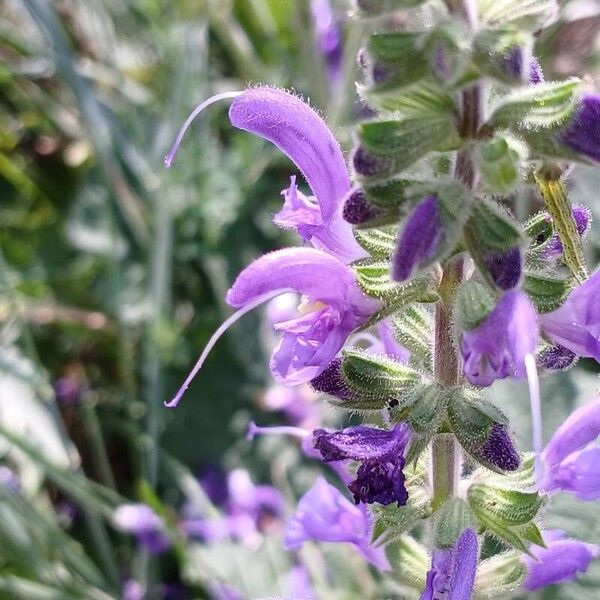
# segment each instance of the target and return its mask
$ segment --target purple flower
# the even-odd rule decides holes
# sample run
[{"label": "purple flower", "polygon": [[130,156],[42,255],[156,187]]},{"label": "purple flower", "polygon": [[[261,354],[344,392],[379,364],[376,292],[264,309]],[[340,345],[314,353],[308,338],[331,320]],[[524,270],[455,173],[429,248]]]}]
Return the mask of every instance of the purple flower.
[{"label": "purple flower", "polygon": [[436,549],[433,554],[431,569],[427,573],[425,588],[419,600],[437,600],[443,598],[447,600],[471,600],[479,555],[477,536],[472,528],[467,528],[460,536],[453,547],[447,550]]},{"label": "purple flower", "polygon": [[[582,205],[576,204],[572,206],[572,215],[579,235],[583,237],[586,233],[591,222],[591,217],[589,209]],[[547,260],[561,257],[563,252],[563,247],[559,236],[555,232],[544,245],[542,252],[542,257]],[[551,220],[551,218],[548,214],[548,219]]]},{"label": "purple flower", "polygon": [[262,86],[247,90],[236,98],[230,107],[229,116],[232,124],[236,127],[256,134],[272,142],[292,160],[303,174],[315,197],[306,197],[298,191],[293,177],[290,187],[283,192],[285,199],[284,207],[275,217],[275,221],[279,226],[296,228],[300,236],[309,241],[316,247],[330,252],[345,262],[350,262],[366,255],[354,238],[350,225],[342,219],[343,200],[351,188],[347,167],[338,142],[317,112],[299,98],[284,90]]},{"label": "purple flower", "polygon": [[543,538],[547,548],[537,547],[532,551],[534,557],[524,555],[520,558],[525,565],[528,573],[523,585],[526,590],[531,591],[548,586],[574,580],[580,572],[585,572],[594,558],[600,553],[600,548],[595,545],[571,539],[565,539],[562,530],[550,530],[543,533]]},{"label": "purple flower", "polygon": [[156,514],[152,508],[144,504],[128,504],[120,505],[115,511],[113,518],[116,527],[122,531],[133,534],[136,538],[139,544],[147,548],[150,553],[155,554],[160,554],[166,551],[171,546],[171,542],[165,531],[162,519]]},{"label": "purple flower", "polygon": [[242,316],[260,304],[280,294],[293,291],[306,296],[299,308],[302,312],[297,318],[275,324],[275,330],[282,332],[281,340],[274,350],[270,362],[270,369],[276,380],[285,385],[294,385],[307,382],[321,373],[341,349],[352,331],[366,322],[379,309],[379,302],[366,296],[359,287],[352,269],[331,255],[316,249],[306,248],[287,248],[264,255],[253,262],[240,274],[227,294],[226,301],[239,310],[226,320],[213,335],[204,349],[194,367],[172,400],[165,406],[175,407],[221,335]]},{"label": "purple flower", "polygon": [[339,80],[342,55],[342,40],[340,28],[333,13],[329,0],[311,0],[311,9],[314,25],[315,35],[318,47],[324,58],[330,80],[332,84],[336,84]]},{"label": "purple flower", "polygon": [[527,354],[535,355],[537,336],[536,313],[527,295],[518,291],[507,291],[482,323],[473,329],[462,331],[460,347],[464,363],[464,375],[471,384],[481,386],[489,386],[494,380],[510,376],[521,377],[525,375],[525,358]]},{"label": "purple flower", "polygon": [[304,305],[305,313],[294,319],[276,324],[275,329],[283,333],[282,339],[274,351],[270,363],[271,372],[277,381],[286,385],[293,385],[309,381],[321,373],[341,349],[350,333],[365,322],[377,309],[378,303],[364,295],[357,283],[352,270],[330,255],[315,249],[303,248],[290,248],[270,253],[256,260],[239,275],[226,297],[227,302],[238,309],[252,305],[264,295],[293,290],[308,297]]},{"label": "purple flower", "polygon": [[559,136],[560,141],[574,151],[596,161],[600,161],[600,94],[584,94],[581,99],[574,115],[565,129]]},{"label": "purple flower", "polygon": [[321,454],[325,462],[345,460],[353,460],[360,461],[356,479],[347,485],[352,493],[356,504],[362,502],[366,504],[375,502],[386,505],[396,502],[398,506],[406,504],[409,496],[404,484],[405,478],[402,470],[405,462],[403,455],[410,438],[409,428],[404,424],[398,424],[391,431],[367,426],[355,426],[338,431],[330,432],[320,429],[313,432],[314,446]]},{"label": "purple flower", "polygon": [[17,473],[13,470],[5,465],[0,465],[0,486],[1,486],[12,493],[17,494],[21,492],[21,482],[19,477]]},{"label": "purple flower", "polygon": [[[266,525],[274,523],[283,514],[284,500],[279,491],[268,485],[257,485],[253,483],[248,472],[242,469],[235,469],[228,474],[227,478],[225,495],[220,494],[220,500],[219,504],[223,509],[225,514],[212,518],[206,518],[195,514],[188,509],[185,518],[181,521],[180,525],[185,534],[192,537],[197,537],[209,542],[230,538],[239,540],[247,545],[251,545],[260,540],[260,533]],[[205,489],[209,495],[211,487]],[[207,484],[203,481],[203,487]]]},{"label": "purple flower", "polygon": [[127,579],[123,584],[122,592],[122,596],[123,600],[143,600],[145,593],[145,589],[143,585],[136,581],[132,579]]},{"label": "purple flower", "polygon": [[567,348],[580,356],[592,357],[600,362],[600,304],[597,299],[600,291],[600,269],[587,280],[572,291],[563,305],[553,312],[540,315],[539,320],[544,335],[553,342]]},{"label": "purple flower", "polygon": [[301,426],[310,427],[310,423],[317,423],[319,415],[318,406],[315,400],[315,394],[308,385],[303,385],[288,387],[276,383],[267,389],[262,399],[261,407],[267,410],[276,411],[282,411],[290,423]]},{"label": "purple flower", "polygon": [[396,250],[392,260],[393,265],[392,276],[395,281],[404,281],[410,278],[415,271],[429,263],[444,240],[444,230],[438,200],[435,196],[429,196],[418,203],[407,218],[399,238]]},{"label": "purple flower", "polygon": [[382,548],[370,548],[370,540],[372,525],[366,511],[354,505],[334,487],[326,482],[324,478],[320,477],[311,488],[300,498],[296,510],[286,524],[284,535],[284,547],[293,550],[300,548],[305,541],[340,542],[347,542],[353,544],[366,559],[380,569],[384,570],[390,568]]},{"label": "purple flower", "polygon": [[590,402],[574,411],[557,430],[541,454],[543,472],[538,481],[538,489],[545,491],[568,491],[583,501],[600,499],[600,448],[595,442],[600,433],[600,397],[596,397]]},{"label": "purple flower", "polygon": [[343,401],[349,401],[356,398],[356,394],[352,391],[343,377],[342,368],[342,358],[338,357],[331,361],[321,373],[310,381],[310,384],[315,391],[324,393],[337,398]]}]

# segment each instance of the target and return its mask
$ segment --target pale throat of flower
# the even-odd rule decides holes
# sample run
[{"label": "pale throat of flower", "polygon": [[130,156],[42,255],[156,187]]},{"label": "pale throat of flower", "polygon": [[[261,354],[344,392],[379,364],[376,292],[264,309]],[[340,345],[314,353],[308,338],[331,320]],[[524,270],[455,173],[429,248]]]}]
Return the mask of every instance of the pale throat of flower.
[{"label": "pale throat of flower", "polygon": [[301,298],[297,308],[299,315],[304,316],[310,313],[316,312],[320,310],[328,307],[328,305],[319,300],[313,300],[308,297],[303,295]]}]

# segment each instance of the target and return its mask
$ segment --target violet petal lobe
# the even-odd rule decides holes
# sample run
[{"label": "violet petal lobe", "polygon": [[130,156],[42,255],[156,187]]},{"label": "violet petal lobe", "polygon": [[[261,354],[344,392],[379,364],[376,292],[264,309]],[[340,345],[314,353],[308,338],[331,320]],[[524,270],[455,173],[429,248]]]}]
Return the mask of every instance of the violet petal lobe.
[{"label": "violet petal lobe", "polygon": [[437,600],[443,598],[447,600],[470,600],[472,596],[475,577],[479,556],[479,550],[477,538],[474,529],[468,528],[460,535],[452,549],[448,550],[435,550],[432,559],[432,566],[427,575],[425,589],[419,600]]},{"label": "violet petal lobe", "polygon": [[395,281],[404,281],[410,278],[413,273],[422,266],[428,263],[435,254],[443,240],[444,236],[443,226],[439,209],[438,200],[435,196],[429,196],[418,203],[406,219],[404,226],[399,236],[395,253],[392,260],[392,276]]},{"label": "violet petal lobe", "polygon": [[400,423],[390,430],[386,430],[368,426],[355,426],[332,432],[328,432],[322,429],[315,430],[313,434],[315,448],[320,451],[324,461],[347,460],[368,460],[383,459],[402,455],[410,438],[410,431],[407,425]]},{"label": "violet petal lobe", "polygon": [[574,151],[596,161],[600,161],[600,94],[585,94],[581,99],[574,115],[565,129],[559,136],[560,141]]},{"label": "violet petal lobe", "polygon": [[542,461],[550,467],[558,465],[571,454],[582,449],[599,437],[600,433],[600,395],[590,402],[574,411],[560,426],[556,431],[542,453]]},{"label": "violet petal lobe", "polygon": [[544,335],[553,342],[569,349],[580,356],[592,357],[600,362],[600,304],[597,300],[600,289],[600,269],[583,283],[571,291],[565,302],[557,310],[540,315],[539,320]]},{"label": "violet petal lobe", "polygon": [[532,551],[534,558],[524,554],[521,559],[525,565],[528,573],[523,585],[526,590],[531,591],[548,586],[574,580],[581,573],[586,571],[593,559],[597,557],[600,551],[598,546],[572,539],[564,539],[562,532],[555,530],[543,532],[543,538],[547,548],[536,547]]},{"label": "violet petal lobe", "polygon": [[286,248],[263,255],[257,259],[242,271],[226,295],[226,302],[237,308],[242,307],[264,295],[279,290],[284,291],[295,291],[308,297],[314,301],[319,301],[325,304],[343,307],[354,305],[362,316],[369,316],[379,304],[363,294],[357,284],[353,271],[331,255],[319,250],[310,248]]},{"label": "violet petal lobe", "polygon": [[462,332],[460,347],[464,363],[464,373],[467,380],[474,385],[488,386],[496,379],[504,378],[510,376],[521,377],[525,376],[525,355],[535,354],[537,339],[536,313],[527,295],[522,292],[512,290],[505,293],[485,320],[477,327]]},{"label": "violet petal lobe", "polygon": [[384,561],[384,556],[377,556],[369,546],[371,527],[367,513],[353,504],[334,487],[326,482],[321,476],[315,483],[300,499],[294,513],[286,523],[284,533],[284,547],[288,549],[298,549],[305,541],[342,542],[353,543],[366,559],[378,566]]}]

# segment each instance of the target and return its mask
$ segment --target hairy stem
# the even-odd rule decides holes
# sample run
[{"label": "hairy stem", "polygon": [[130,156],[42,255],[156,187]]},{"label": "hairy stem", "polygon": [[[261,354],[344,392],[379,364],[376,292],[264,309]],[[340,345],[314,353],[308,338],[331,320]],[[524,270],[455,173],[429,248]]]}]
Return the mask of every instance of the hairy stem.
[{"label": "hairy stem", "polygon": [[[464,276],[464,261],[462,257],[454,257],[442,265],[442,275],[439,286],[440,300],[436,306],[435,323],[434,370],[436,381],[444,388],[450,388],[457,385],[460,379],[460,363],[452,338],[451,321],[454,293]],[[437,509],[449,497],[456,495],[462,466],[462,450],[453,434],[441,433],[436,436],[432,443],[431,483],[432,487],[432,506]],[[476,84],[461,92],[461,119],[459,127],[463,139],[467,140],[475,137],[481,125],[483,94],[481,86]],[[477,184],[477,174],[468,146],[457,152],[454,173],[454,177],[473,190]],[[476,27],[476,15],[472,3],[467,0],[450,0],[446,3],[450,11],[463,17],[472,28]]]}]

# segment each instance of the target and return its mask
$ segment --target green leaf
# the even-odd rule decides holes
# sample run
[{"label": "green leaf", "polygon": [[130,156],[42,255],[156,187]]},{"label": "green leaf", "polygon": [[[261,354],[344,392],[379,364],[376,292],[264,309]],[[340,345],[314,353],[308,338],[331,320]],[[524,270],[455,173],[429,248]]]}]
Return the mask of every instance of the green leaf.
[{"label": "green leaf", "polygon": [[508,213],[494,202],[484,199],[473,204],[471,213],[466,225],[469,235],[475,245],[486,250],[503,250],[523,244],[524,239],[520,227]]},{"label": "green leaf", "polygon": [[467,281],[460,285],[456,294],[455,311],[455,323],[457,331],[471,330],[480,325],[487,317],[493,309],[495,305],[495,299],[488,287],[476,281]]},{"label": "green leaf", "polygon": [[446,115],[425,115],[421,117],[408,117],[395,120],[367,121],[358,126],[358,137],[363,146],[377,158],[382,161],[382,170],[377,176],[378,180],[403,171],[428,153],[437,150],[446,150],[455,149],[461,144],[454,121]]},{"label": "green leaf", "polygon": [[474,154],[474,160],[479,169],[483,181],[487,189],[492,192],[506,194],[511,192],[522,182],[521,167],[522,157],[526,155],[526,148],[520,143],[505,134],[496,134],[493,139],[479,143]]},{"label": "green leaf", "polygon": [[468,495],[469,503],[478,516],[484,512],[491,514],[505,525],[510,526],[528,525],[536,516],[543,503],[543,497],[536,492],[527,492],[488,486],[484,484],[474,484],[469,487]]},{"label": "green leaf", "polygon": [[394,32],[377,33],[370,36],[367,43],[368,62],[377,75],[373,77],[372,92],[396,90],[401,89],[419,80],[428,74],[428,61],[424,49],[426,35],[422,32],[392,31]]},{"label": "green leaf", "polygon": [[554,129],[560,127],[572,116],[578,99],[577,90],[580,84],[579,80],[572,79],[562,82],[554,82],[536,85],[521,89],[503,99],[490,118],[490,124],[497,128],[505,128],[528,132],[532,137],[538,129]]},{"label": "green leaf", "polygon": [[411,361],[417,360],[425,364],[425,366],[430,366],[432,361],[433,333],[433,326],[432,317],[429,311],[424,307],[418,304],[414,304],[395,315],[392,321],[395,332],[395,336],[401,344],[411,352]]},{"label": "green leaf", "polygon": [[380,299],[382,303],[381,307],[359,330],[365,330],[382,320],[399,311],[414,302],[435,302],[438,296],[433,280],[428,277],[416,278],[405,284],[400,284],[391,281],[389,274],[389,263],[374,262],[370,263],[366,260],[354,263],[353,267],[357,272],[357,281],[366,294]]},{"label": "green leaf", "polygon": [[520,558],[520,553],[509,551],[494,556],[484,560],[478,566],[475,585],[475,600],[496,600],[503,597],[517,589],[524,579],[527,574],[527,570]]},{"label": "green leaf", "polygon": [[436,547],[441,548],[451,548],[461,534],[466,528],[474,526],[474,516],[467,502],[459,498],[448,498],[442,506],[439,511],[435,525],[434,534]]},{"label": "green leaf", "polygon": [[554,14],[556,3],[552,0],[479,0],[477,5],[478,7],[478,16],[483,24],[495,26],[511,25],[518,29],[522,28],[531,31],[536,31]]},{"label": "green leaf", "polygon": [[373,257],[387,259],[392,255],[395,249],[398,230],[398,226],[388,226],[383,228],[374,228],[362,230],[358,229],[354,229],[354,235],[358,243]]},{"label": "green leaf", "polygon": [[409,489],[409,500],[405,506],[397,507],[396,505],[384,506],[378,506],[375,512],[375,522],[372,535],[372,542],[379,546],[386,545],[395,541],[405,534],[411,531],[420,521],[429,517],[432,511],[428,496],[423,487],[414,486]]},{"label": "green leaf", "polygon": [[353,390],[371,397],[375,395],[381,397],[396,397],[407,392],[421,381],[421,376],[417,371],[386,356],[374,354],[366,350],[355,348],[349,348],[343,351],[344,360],[342,366],[342,372],[345,379]]},{"label": "green leaf", "polygon": [[[522,83],[519,77],[510,72],[510,52],[521,52],[522,56],[530,56],[533,40],[530,34],[510,28],[502,29],[483,29],[476,33],[473,45],[473,60],[483,74],[509,84],[517,84]],[[524,60],[524,77],[529,78],[528,63]]]},{"label": "green leaf", "polygon": [[415,7],[423,3],[426,0],[360,0],[357,4],[358,15],[368,17],[381,15],[387,12],[391,12],[402,9]]},{"label": "green leaf", "polygon": [[573,287],[573,282],[569,279],[560,279],[535,273],[526,273],[523,282],[523,289],[530,297],[536,308],[537,312],[541,313],[545,313],[553,311],[560,307],[565,301]]}]

